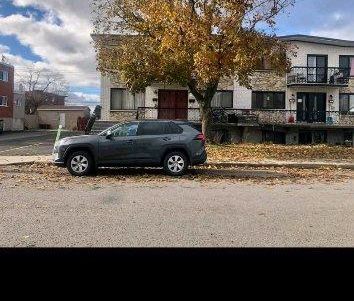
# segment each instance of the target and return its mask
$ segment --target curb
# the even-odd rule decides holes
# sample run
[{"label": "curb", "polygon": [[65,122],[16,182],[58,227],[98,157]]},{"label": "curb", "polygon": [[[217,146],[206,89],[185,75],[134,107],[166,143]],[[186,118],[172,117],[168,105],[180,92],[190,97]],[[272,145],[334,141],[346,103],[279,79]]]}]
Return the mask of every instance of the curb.
[{"label": "curb", "polygon": [[38,161],[27,161],[25,162],[21,162],[5,163],[0,163],[0,166],[15,166],[28,165],[36,163],[46,163],[48,162]]},{"label": "curb", "polygon": [[209,162],[205,164],[202,166],[208,167],[212,167],[214,166],[227,168],[238,167],[285,167],[305,169],[309,169],[326,168],[326,167],[333,168],[340,168],[354,170],[354,164],[346,163],[295,163],[297,162],[291,163],[262,163],[240,162],[219,162],[213,163]]}]

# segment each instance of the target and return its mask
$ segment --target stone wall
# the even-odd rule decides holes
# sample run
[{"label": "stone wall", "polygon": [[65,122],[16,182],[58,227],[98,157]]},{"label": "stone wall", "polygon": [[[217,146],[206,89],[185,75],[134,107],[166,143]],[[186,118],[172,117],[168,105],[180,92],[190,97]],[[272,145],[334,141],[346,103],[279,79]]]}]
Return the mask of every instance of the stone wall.
[{"label": "stone wall", "polygon": [[339,93],[354,93],[354,78],[350,78],[348,87],[343,87],[339,89]]},{"label": "stone wall", "polygon": [[122,122],[126,122],[136,120],[137,112],[137,110],[123,110],[121,111],[110,111],[109,120],[113,121]]},{"label": "stone wall", "polygon": [[252,84],[252,90],[255,91],[264,91],[281,92],[285,92],[287,88],[286,81],[286,76],[280,76],[275,73],[276,72],[270,71],[257,71],[252,77],[251,86]]},{"label": "stone wall", "polygon": [[258,117],[258,120],[259,124],[284,124],[288,122],[288,118],[290,117],[290,113],[288,113],[284,111],[254,111],[254,115],[255,113]]},{"label": "stone wall", "polygon": [[339,125],[348,126],[352,126],[354,129],[354,115],[349,115],[341,114],[339,117]]}]

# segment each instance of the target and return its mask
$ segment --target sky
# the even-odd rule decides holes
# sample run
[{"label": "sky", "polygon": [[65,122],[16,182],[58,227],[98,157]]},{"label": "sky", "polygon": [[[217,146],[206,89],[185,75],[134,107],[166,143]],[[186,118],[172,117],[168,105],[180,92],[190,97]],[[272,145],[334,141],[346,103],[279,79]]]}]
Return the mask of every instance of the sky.
[{"label": "sky", "polygon": [[[95,53],[91,43],[92,25],[90,11],[90,0],[0,0],[0,56],[4,55],[9,61],[15,65],[17,77],[26,70],[27,66],[34,65],[39,68],[47,68],[62,73],[70,86],[68,102],[72,104],[93,106],[99,103],[100,86],[99,75],[96,69]],[[280,35],[297,34],[306,34],[350,40],[354,40],[354,0],[297,0],[295,6],[290,8],[277,19],[276,34]]]}]

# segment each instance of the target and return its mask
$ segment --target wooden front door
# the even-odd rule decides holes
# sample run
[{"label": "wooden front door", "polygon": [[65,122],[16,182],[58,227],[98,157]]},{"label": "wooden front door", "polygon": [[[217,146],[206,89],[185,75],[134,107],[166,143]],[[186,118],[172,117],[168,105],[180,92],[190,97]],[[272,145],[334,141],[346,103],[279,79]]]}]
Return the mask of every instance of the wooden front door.
[{"label": "wooden front door", "polygon": [[179,119],[186,120],[188,119],[188,90],[159,90],[158,99],[158,119],[162,119],[175,120]]}]

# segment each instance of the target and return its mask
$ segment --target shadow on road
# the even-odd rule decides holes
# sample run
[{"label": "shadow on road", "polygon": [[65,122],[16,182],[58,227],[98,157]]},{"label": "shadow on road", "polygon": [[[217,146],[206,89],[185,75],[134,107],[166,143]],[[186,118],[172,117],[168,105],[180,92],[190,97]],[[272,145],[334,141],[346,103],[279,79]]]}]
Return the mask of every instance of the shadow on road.
[{"label": "shadow on road", "polygon": [[[250,170],[228,169],[206,169],[202,167],[198,168],[193,168],[188,170],[187,174],[179,178],[195,178],[201,176],[218,179],[219,178],[229,178],[233,179],[238,178],[262,178],[266,179],[277,178],[285,178],[289,176],[285,173],[262,170]],[[161,168],[103,168],[99,169],[93,177],[98,177],[102,176],[106,177],[125,176],[130,176],[134,177],[139,176],[146,177],[153,176],[157,176],[168,177]],[[174,177],[169,177],[172,179]]]}]

